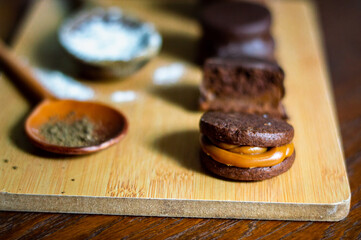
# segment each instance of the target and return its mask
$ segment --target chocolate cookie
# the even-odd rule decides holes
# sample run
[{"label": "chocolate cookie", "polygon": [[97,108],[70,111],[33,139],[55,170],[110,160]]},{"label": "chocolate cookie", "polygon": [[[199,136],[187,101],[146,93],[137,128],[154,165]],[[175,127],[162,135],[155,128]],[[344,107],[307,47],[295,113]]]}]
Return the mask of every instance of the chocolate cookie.
[{"label": "chocolate cookie", "polygon": [[239,57],[246,56],[255,57],[263,59],[274,60],[274,52],[275,44],[270,32],[271,18],[271,12],[263,5],[251,2],[233,1],[217,1],[204,6],[201,12],[200,17],[203,32],[203,36],[200,47],[200,62],[209,57]]},{"label": "chocolate cookie", "polygon": [[246,57],[252,57],[274,61],[275,57],[274,54],[275,46],[275,42],[273,37],[269,36],[250,38],[245,39],[241,40],[236,40],[230,41],[227,39],[222,39],[218,41],[211,36],[207,36],[206,33],[201,40],[200,49],[201,58],[206,59],[210,57],[229,57],[233,58]]},{"label": "chocolate cookie", "polygon": [[294,147],[292,141],[294,135],[294,131],[293,127],[283,120],[269,118],[266,116],[261,116],[252,114],[213,112],[208,112],[202,115],[200,122],[201,142],[201,159],[205,168],[218,175],[230,179],[248,181],[255,181],[267,179],[278,175],[288,170],[293,164],[295,157]]},{"label": "chocolate cookie", "polygon": [[286,118],[287,116],[281,103],[281,100],[285,93],[284,84],[284,73],[280,66],[274,62],[252,58],[209,58],[204,65],[203,78],[200,88],[200,108],[203,110],[216,110],[228,112],[238,112],[262,114],[267,114],[276,118]]},{"label": "chocolate cookie", "polygon": [[266,116],[261,116],[253,114],[234,113],[214,112],[205,112],[201,118],[200,123],[200,130],[202,134],[212,139],[229,144],[264,147],[272,147],[284,145],[292,141],[294,134],[294,130],[292,126],[285,121],[276,119],[273,119]]},{"label": "chocolate cookie", "polygon": [[264,6],[256,3],[235,1],[219,1],[205,6],[202,11],[200,17],[204,31],[212,35],[216,38],[221,35],[223,38],[240,40],[239,39],[251,38],[269,34],[271,22],[271,15],[269,10]]}]

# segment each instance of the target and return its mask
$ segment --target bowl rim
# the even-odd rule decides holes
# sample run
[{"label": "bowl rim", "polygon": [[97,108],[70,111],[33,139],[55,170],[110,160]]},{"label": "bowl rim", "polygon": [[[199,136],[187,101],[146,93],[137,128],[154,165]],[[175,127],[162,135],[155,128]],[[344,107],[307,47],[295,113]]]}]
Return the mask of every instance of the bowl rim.
[{"label": "bowl rim", "polygon": [[[84,63],[96,66],[107,66],[112,65],[117,63],[122,64],[120,63],[126,64],[132,62],[138,62],[147,60],[153,57],[159,53],[162,43],[162,38],[160,34],[157,30],[153,23],[144,20],[118,7],[111,6],[113,7],[96,7],[89,9],[84,9],[77,12],[66,18],[63,22],[58,29],[58,40],[62,48],[69,54],[76,59]],[[95,16],[103,16],[110,13],[113,9],[117,9],[117,11],[121,13],[121,18],[126,19],[135,23],[139,24],[143,26],[146,25],[149,32],[150,40],[148,41],[148,45],[141,50],[132,58],[128,60],[118,59],[97,59],[85,58],[75,53],[69,49],[66,43],[65,36],[71,32],[73,28],[79,24],[84,22],[88,18]]]}]

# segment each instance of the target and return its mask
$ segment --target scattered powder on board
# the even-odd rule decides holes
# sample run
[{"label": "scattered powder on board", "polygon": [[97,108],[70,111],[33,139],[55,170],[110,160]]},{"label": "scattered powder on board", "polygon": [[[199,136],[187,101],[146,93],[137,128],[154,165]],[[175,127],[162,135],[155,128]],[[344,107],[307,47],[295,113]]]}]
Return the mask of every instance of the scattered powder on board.
[{"label": "scattered powder on board", "polygon": [[65,99],[86,100],[94,98],[94,90],[82,84],[70,77],[58,71],[52,71],[40,69],[36,69],[35,72],[36,75],[42,84],[46,88],[57,97],[61,99]]},{"label": "scattered powder on board", "polygon": [[160,67],[155,70],[153,74],[153,83],[157,85],[170,84],[178,82],[183,75],[185,70],[185,68],[183,64],[179,63],[174,63],[172,64]]},{"label": "scattered powder on board", "polygon": [[77,118],[74,112],[72,112],[64,119],[60,119],[56,117],[52,117],[47,123],[43,124],[40,128],[40,134],[44,137],[45,141],[51,144],[55,145],[71,147],[80,147],[96,145],[100,143],[102,139],[95,131],[95,126],[87,117]]},{"label": "scattered powder on board", "polygon": [[150,24],[139,24],[129,23],[123,20],[123,15],[120,9],[115,8],[111,8],[106,11],[105,16],[94,16],[81,23],[80,25],[63,35],[61,40],[64,45],[75,55],[81,58],[94,61],[111,60],[120,60],[127,61],[138,55],[147,45],[152,39],[149,33],[151,28],[154,27]]},{"label": "scattered powder on board", "polygon": [[114,102],[129,102],[134,101],[137,97],[136,93],[133,91],[114,91],[111,96],[111,100]]}]

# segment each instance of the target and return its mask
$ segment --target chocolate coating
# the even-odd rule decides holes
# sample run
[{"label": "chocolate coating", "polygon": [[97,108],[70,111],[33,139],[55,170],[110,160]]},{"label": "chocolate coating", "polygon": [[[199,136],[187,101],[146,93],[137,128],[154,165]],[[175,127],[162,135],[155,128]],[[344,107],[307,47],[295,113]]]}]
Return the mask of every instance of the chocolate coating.
[{"label": "chocolate coating", "polygon": [[229,179],[243,181],[259,181],[269,179],[273,177],[277,176],[285,172],[290,169],[294,162],[295,158],[295,152],[289,157],[280,163],[276,165],[269,167],[247,168],[241,168],[232,166],[228,166],[224,164],[218,162],[212,159],[212,158],[202,151],[201,150],[200,156],[203,166],[210,171],[215,174],[222,177]]},{"label": "chocolate coating", "polygon": [[294,128],[284,120],[274,119],[264,116],[251,114],[237,113],[211,112],[205,112],[201,118],[200,123],[200,129],[201,133],[210,138],[218,141],[236,145],[256,146],[261,147],[272,147],[284,145],[291,142],[294,135]]},{"label": "chocolate coating", "polygon": [[218,93],[217,96],[224,94],[228,96],[236,97],[249,96],[254,98],[267,92],[268,92],[272,95],[274,99],[269,99],[265,101],[274,102],[276,106],[285,94],[285,89],[283,84],[285,75],[283,69],[275,62],[254,58],[247,57],[233,58],[208,58],[204,65],[204,75],[202,84],[207,89],[212,89],[212,91]]},{"label": "chocolate coating", "polygon": [[200,56],[203,60],[209,57],[230,57],[234,58],[247,57],[253,57],[261,59],[272,60],[274,61],[275,58],[274,53],[275,47],[275,43],[274,39],[270,36],[264,37],[258,37],[242,40],[236,40],[230,41],[226,39],[216,41],[218,40],[214,36],[210,36],[206,34],[202,37],[200,48],[201,56]]},{"label": "chocolate coating", "polygon": [[246,41],[237,42],[233,42],[222,44],[220,44],[214,48],[215,56],[224,57],[231,57],[236,58],[244,56],[256,57],[262,59],[274,60],[274,55],[275,43],[273,38],[266,39],[258,38],[253,38]]},{"label": "chocolate coating", "polygon": [[281,103],[281,100],[285,94],[284,83],[284,73],[280,66],[275,62],[253,58],[245,57],[240,58],[208,58],[204,65],[202,82],[200,88],[200,108],[203,110],[208,110],[228,112],[237,112],[261,114],[267,114],[275,118],[287,118],[287,115]]},{"label": "chocolate coating", "polygon": [[[250,71],[256,70],[256,69],[270,72],[268,75],[274,74],[277,82],[282,82],[284,79],[284,72],[280,66],[274,61],[270,61],[257,58],[247,57],[242,57],[234,58],[230,57],[228,58],[216,57],[207,59],[204,67],[211,66],[227,68],[235,68],[242,69]],[[265,79],[261,79],[264,80],[265,82]]]},{"label": "chocolate coating", "polygon": [[219,1],[221,2],[216,2],[204,7],[203,11],[201,13],[201,20],[205,32],[210,33],[217,33],[214,35],[222,34],[227,36],[227,38],[240,39],[264,35],[269,33],[271,22],[271,13],[265,6],[258,4],[249,2],[229,1]]}]

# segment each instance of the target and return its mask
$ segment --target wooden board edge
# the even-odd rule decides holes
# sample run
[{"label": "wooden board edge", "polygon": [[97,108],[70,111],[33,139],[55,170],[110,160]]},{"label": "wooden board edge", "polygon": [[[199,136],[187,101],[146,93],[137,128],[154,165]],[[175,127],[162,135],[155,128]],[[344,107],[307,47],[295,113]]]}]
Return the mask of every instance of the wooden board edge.
[{"label": "wooden board edge", "polygon": [[[316,53],[320,63],[322,71],[323,78],[325,82],[326,91],[325,91],[327,99],[330,104],[330,110],[332,115],[332,119],[336,128],[336,135],[339,149],[342,153],[342,157],[344,170],[346,175],[347,185],[348,203],[350,206],[351,198],[351,189],[348,175],[347,170],[346,159],[343,146],[342,137],[338,116],[337,112],[336,103],[335,99],[333,86],[331,80],[331,76],[329,68],[327,61],[326,47],[324,46],[325,41],[323,37],[319,14],[317,7],[315,2],[311,0],[300,0],[305,2],[307,6],[308,10],[307,12],[309,24],[314,41],[318,50]],[[344,218],[349,214],[347,213]]]},{"label": "wooden board edge", "polygon": [[105,197],[81,196],[49,195],[25,194],[17,194],[2,192],[0,194],[0,210],[9,211],[22,211],[41,212],[64,213],[93,214],[116,215],[148,216],[167,217],[215,218],[240,219],[288,220],[293,221],[339,221],[343,219],[348,215],[350,207],[350,196],[341,202],[324,204],[290,203],[248,202],[226,201],[197,200],[165,199],[127,198]]},{"label": "wooden board edge", "polygon": [[327,62],[327,56],[323,37],[321,28],[319,15],[318,15],[316,3],[313,1],[308,0],[304,0],[308,5],[308,19],[311,23],[309,25],[312,30],[313,36],[315,39],[315,44],[319,50],[317,54],[322,71],[323,79],[325,79],[326,91],[327,100],[330,102],[330,108],[332,116],[336,126],[337,134],[337,140],[340,148],[343,154],[344,165],[346,170],[346,164],[343,147],[342,138],[337,112],[333,86],[331,80],[331,76],[329,68]]}]

